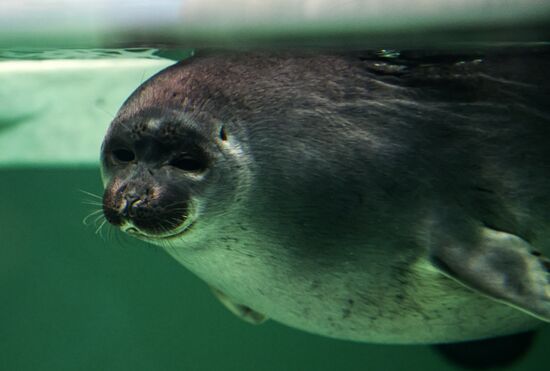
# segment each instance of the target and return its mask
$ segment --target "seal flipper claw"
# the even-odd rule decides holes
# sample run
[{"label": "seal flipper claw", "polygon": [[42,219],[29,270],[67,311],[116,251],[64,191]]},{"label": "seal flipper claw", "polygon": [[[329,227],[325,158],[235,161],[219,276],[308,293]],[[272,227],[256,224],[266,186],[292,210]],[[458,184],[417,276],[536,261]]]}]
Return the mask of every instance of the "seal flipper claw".
[{"label": "seal flipper claw", "polygon": [[544,321],[550,321],[550,289],[548,265],[548,261],[535,251],[529,243],[515,235],[487,228],[480,228],[480,232],[473,244],[453,239],[447,235],[442,234],[440,238],[432,236],[430,244],[432,263],[445,274],[462,284],[480,292],[496,300],[500,301],[524,311]]},{"label": "seal flipper claw", "polygon": [[223,292],[211,286],[211,289],[213,293],[224,306],[230,311],[238,317],[247,322],[253,324],[257,325],[263,323],[267,318],[266,316],[254,310],[249,307],[235,302],[231,299]]}]

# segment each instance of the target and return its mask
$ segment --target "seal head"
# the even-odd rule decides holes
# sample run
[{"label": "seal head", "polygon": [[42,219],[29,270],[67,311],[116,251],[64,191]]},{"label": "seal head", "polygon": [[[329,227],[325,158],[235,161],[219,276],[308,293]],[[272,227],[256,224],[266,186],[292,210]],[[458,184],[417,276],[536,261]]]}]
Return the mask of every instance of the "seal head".
[{"label": "seal head", "polygon": [[[200,213],[202,222],[208,220],[208,216],[203,214],[206,208],[212,213],[217,213],[215,204],[227,204],[227,199],[237,187],[235,177],[227,174],[233,166],[230,146],[225,127],[220,123],[197,123],[193,116],[173,110],[168,106],[157,106],[142,110],[136,115],[121,115],[113,122],[103,143],[101,159],[102,165],[102,174],[105,184],[103,208],[106,219],[112,224],[131,234],[147,239],[170,239],[188,232],[197,220]],[[223,176],[224,188],[210,186]],[[205,208],[205,200],[210,200],[211,206]]]}]

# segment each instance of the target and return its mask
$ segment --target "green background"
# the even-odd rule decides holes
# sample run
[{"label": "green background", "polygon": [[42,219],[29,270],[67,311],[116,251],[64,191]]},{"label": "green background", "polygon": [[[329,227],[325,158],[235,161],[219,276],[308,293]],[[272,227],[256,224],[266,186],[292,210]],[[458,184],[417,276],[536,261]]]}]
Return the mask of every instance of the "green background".
[{"label": "green background", "polygon": [[[211,294],[205,285],[159,249],[131,239],[107,227],[103,227],[103,237],[96,235],[94,225],[86,226],[81,221],[97,207],[83,203],[93,199],[78,190],[102,194],[99,173],[96,169],[60,169],[16,169],[0,171],[0,344],[0,370],[237,370],[241,371],[256,370],[431,370],[454,369],[427,346],[385,346],[339,341],[307,334],[270,321],[260,326],[253,326],[241,321],[228,312]],[[548,364],[547,350],[550,343],[550,333],[547,328],[541,332],[529,356],[516,366],[514,370],[546,370]]]}]

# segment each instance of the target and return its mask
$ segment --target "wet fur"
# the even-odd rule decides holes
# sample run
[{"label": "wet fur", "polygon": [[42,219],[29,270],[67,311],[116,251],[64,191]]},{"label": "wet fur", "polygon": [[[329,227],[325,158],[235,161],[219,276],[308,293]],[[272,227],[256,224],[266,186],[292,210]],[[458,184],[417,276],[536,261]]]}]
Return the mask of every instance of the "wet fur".
[{"label": "wet fur", "polygon": [[182,115],[207,137],[215,135],[224,124],[233,153],[224,147],[212,173],[217,175],[197,196],[202,202],[197,228],[179,241],[163,243],[180,262],[233,299],[282,322],[320,334],[356,340],[386,342],[436,342],[462,340],[511,333],[535,326],[537,322],[523,313],[474,293],[442,275],[427,262],[429,253],[426,238],[435,222],[456,238],[475,239],[475,228],[481,225],[520,236],[541,251],[549,252],[550,230],[550,114],[547,106],[549,91],[544,56],[519,58],[508,54],[453,56],[435,60],[406,53],[397,58],[383,58],[371,53],[225,53],[193,58],[167,69],[141,86],[125,103],[113,124],[129,125],[150,108]]}]

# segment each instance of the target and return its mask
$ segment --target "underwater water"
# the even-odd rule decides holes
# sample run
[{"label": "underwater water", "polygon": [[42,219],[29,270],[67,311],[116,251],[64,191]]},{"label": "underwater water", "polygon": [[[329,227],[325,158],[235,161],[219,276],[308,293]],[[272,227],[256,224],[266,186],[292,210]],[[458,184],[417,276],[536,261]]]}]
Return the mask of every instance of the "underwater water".
[{"label": "underwater water", "polygon": [[[229,371],[268,370],[455,370],[428,346],[400,346],[354,343],[315,336],[269,321],[259,326],[252,326],[240,320],[224,308],[210,292],[206,285],[157,248],[103,229],[103,237],[97,236],[94,225],[86,226],[81,221],[95,208],[82,202],[92,198],[81,194],[79,188],[101,195],[100,175],[96,169],[11,169],[0,171],[0,194],[4,195],[1,205],[0,222],[2,239],[0,253],[0,370],[225,370]],[[511,370],[546,370],[550,331],[546,328],[539,333],[531,352]]]},{"label": "underwater water", "polygon": [[[92,160],[94,154],[84,153],[76,164],[67,159],[44,166],[31,157],[22,165],[0,166],[0,250],[0,370],[297,370],[458,370],[428,346],[403,346],[354,343],[315,336],[269,321],[259,326],[252,326],[236,318],[215,299],[206,285],[158,248],[125,236],[106,225],[99,230],[94,214],[83,223],[84,218],[101,207],[92,203],[99,201],[81,190],[97,195],[102,194],[98,164]],[[547,350],[550,345],[550,328],[541,329],[530,352],[509,370],[547,370]],[[17,53],[3,53],[5,60],[67,58],[67,52],[32,55]],[[99,114],[101,131],[107,126],[110,117]],[[0,126],[0,136],[14,133]]]}]

